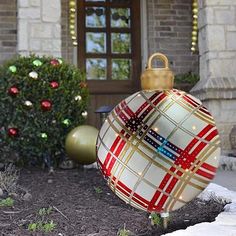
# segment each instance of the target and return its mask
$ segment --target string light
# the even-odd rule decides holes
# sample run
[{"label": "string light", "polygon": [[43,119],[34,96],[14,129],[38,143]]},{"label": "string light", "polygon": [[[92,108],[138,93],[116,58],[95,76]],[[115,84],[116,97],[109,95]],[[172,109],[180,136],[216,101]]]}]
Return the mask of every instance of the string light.
[{"label": "string light", "polygon": [[69,3],[69,25],[70,33],[72,41],[73,46],[77,47],[76,46],[78,45],[76,33],[76,19],[75,21],[76,17],[76,0],[70,0]]},{"label": "string light", "polygon": [[197,21],[198,17],[198,4],[197,0],[193,0],[192,11],[193,15],[193,19],[192,34],[192,40],[191,51],[194,52],[197,50],[198,33],[198,19]]}]

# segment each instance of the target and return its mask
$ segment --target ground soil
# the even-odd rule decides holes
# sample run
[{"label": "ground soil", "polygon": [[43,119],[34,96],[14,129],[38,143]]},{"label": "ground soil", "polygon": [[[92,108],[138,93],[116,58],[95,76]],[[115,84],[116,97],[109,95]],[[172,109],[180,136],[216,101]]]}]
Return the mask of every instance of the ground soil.
[{"label": "ground soil", "polygon": [[[56,170],[53,176],[49,175],[48,172],[40,170],[27,170],[25,169],[21,171],[19,184],[28,190],[32,195],[31,201],[24,201],[18,197],[15,201],[13,208],[0,207],[0,236],[13,236],[45,235],[41,233],[30,233],[27,228],[30,223],[37,221],[38,218],[37,213],[40,208],[52,206],[55,207],[48,218],[57,224],[55,230],[48,235],[69,236],[115,236],[119,230],[123,228],[125,223],[127,229],[131,231],[132,235],[149,236],[153,235],[157,236],[169,232],[188,227],[188,226],[207,221],[209,222],[214,221],[215,217],[223,210],[223,206],[215,201],[206,202],[196,199],[177,211],[172,213],[171,212],[169,225],[167,231],[161,227],[151,226],[147,213],[135,209],[129,206],[124,203],[110,191],[98,170],[93,169],[89,170],[73,169],[75,170]],[[98,187],[103,192],[100,193],[94,189]]]}]

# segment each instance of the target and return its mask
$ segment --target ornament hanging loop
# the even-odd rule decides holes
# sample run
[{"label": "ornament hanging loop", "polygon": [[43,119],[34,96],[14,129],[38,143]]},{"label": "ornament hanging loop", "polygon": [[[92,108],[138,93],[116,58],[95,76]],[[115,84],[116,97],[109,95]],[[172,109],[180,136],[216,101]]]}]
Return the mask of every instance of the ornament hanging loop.
[{"label": "ornament hanging loop", "polygon": [[158,59],[159,59],[164,62],[164,67],[165,69],[169,69],[169,63],[167,58],[164,54],[158,53],[154,53],[153,55],[149,57],[148,62],[148,69],[153,69],[152,67],[152,63],[155,58]]},{"label": "ornament hanging loop", "polygon": [[[169,63],[167,57],[163,54],[159,53],[155,53],[149,58],[148,62],[148,66],[146,70],[142,73],[141,80],[141,86],[143,90],[153,91],[158,90],[169,90],[173,88],[174,79],[174,75],[172,71],[169,68]],[[158,59],[162,61],[164,63],[164,67],[158,68],[152,67],[152,63],[154,59]]]}]

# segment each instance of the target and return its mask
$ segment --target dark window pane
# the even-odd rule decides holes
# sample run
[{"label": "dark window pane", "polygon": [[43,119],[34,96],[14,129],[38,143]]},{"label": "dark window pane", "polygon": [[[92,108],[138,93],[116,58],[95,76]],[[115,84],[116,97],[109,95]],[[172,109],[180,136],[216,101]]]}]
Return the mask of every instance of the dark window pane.
[{"label": "dark window pane", "polygon": [[106,27],[105,18],[105,8],[103,7],[87,7],[86,10],[86,27]]},{"label": "dark window pane", "polygon": [[126,3],[124,4],[129,4],[132,2],[129,0],[110,0],[110,2],[114,3],[123,4]]},{"label": "dark window pane", "polygon": [[107,0],[86,0],[86,2],[105,2]]},{"label": "dark window pane", "polygon": [[126,80],[130,79],[131,73],[130,74],[131,68],[131,60],[129,59],[113,59],[112,62],[112,80]]},{"label": "dark window pane", "polygon": [[112,53],[130,53],[131,51],[131,43],[130,34],[128,33],[112,33]]},{"label": "dark window pane", "polygon": [[106,80],[106,73],[107,63],[106,59],[87,59],[86,61],[86,65],[87,79],[90,80]]},{"label": "dark window pane", "polygon": [[89,32],[87,33],[86,34],[86,52],[89,53],[105,53],[106,51],[106,34],[104,33],[95,33]]},{"label": "dark window pane", "polygon": [[130,27],[130,9],[128,8],[112,8],[111,11],[111,27],[118,28],[125,28]]}]

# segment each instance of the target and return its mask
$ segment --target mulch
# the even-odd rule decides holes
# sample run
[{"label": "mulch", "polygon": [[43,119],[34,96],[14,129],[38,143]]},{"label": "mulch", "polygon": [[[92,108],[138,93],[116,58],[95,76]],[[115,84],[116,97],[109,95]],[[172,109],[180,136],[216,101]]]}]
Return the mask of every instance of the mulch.
[{"label": "mulch", "polygon": [[[67,170],[56,170],[54,175],[49,175],[48,172],[36,169],[32,170],[23,169],[20,173],[20,177],[19,184],[28,190],[32,195],[31,201],[24,201],[21,199],[16,200],[13,208],[0,207],[0,236],[6,236],[46,235],[41,233],[33,233],[28,230],[28,225],[38,219],[37,213],[39,209],[43,208],[54,207],[52,212],[49,217],[52,220],[57,224],[55,230],[47,235],[70,236],[115,236],[119,230],[125,226],[127,230],[131,231],[132,235],[143,236],[160,235],[180,229],[184,229],[189,226],[202,222],[209,222],[214,221],[216,216],[223,211],[223,205],[213,200],[206,202],[197,198],[178,210],[170,214],[170,220],[167,231],[159,226],[151,226],[149,216],[147,213],[135,209],[126,204],[113,194],[106,184],[98,170],[94,169],[88,170],[79,169]],[[102,191],[96,191],[97,188]]]}]

